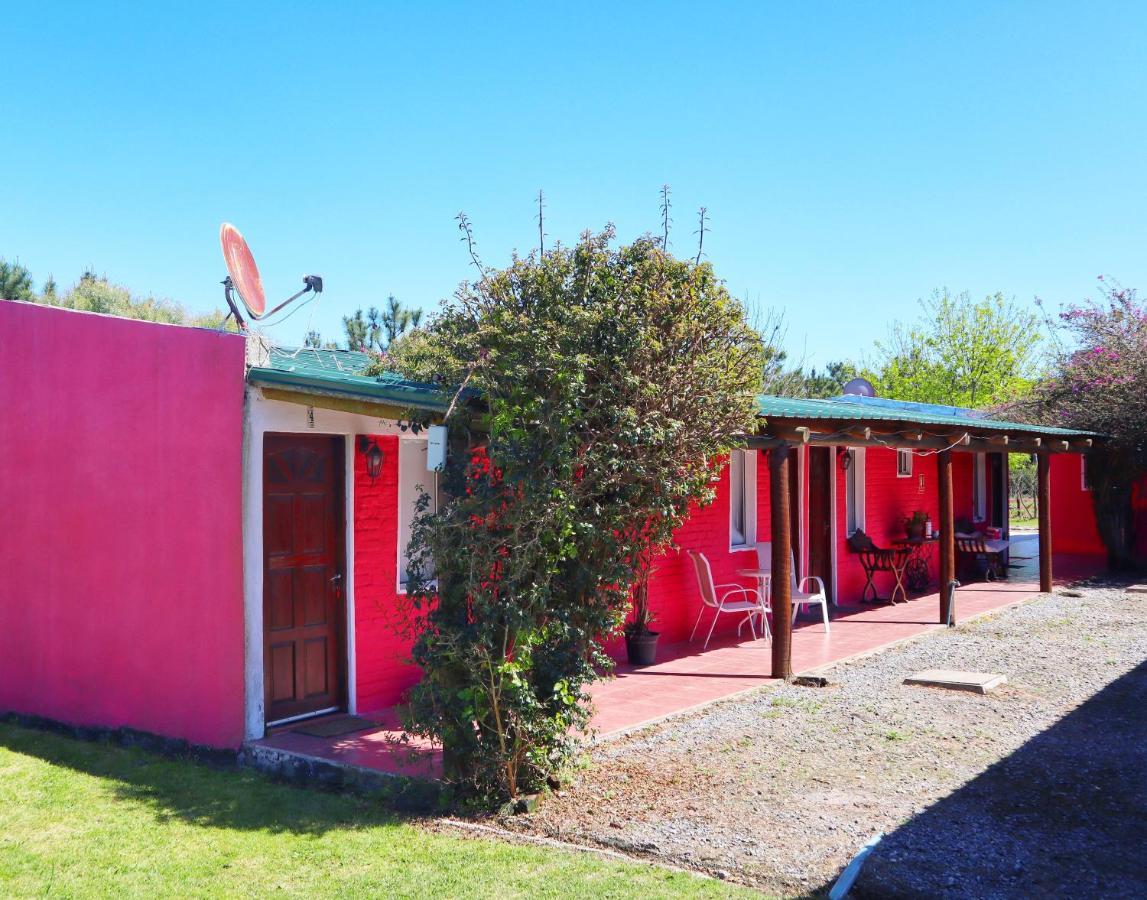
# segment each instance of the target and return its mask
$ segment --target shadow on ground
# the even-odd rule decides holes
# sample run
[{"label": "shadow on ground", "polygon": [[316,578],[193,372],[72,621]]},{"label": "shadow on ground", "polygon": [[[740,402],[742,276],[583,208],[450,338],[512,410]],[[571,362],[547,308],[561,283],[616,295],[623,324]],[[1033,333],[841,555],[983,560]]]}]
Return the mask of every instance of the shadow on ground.
[{"label": "shadow on ground", "polygon": [[861,897],[1009,897],[1060,896],[1147,897],[1147,666],[1146,662],[1115,681],[1052,726],[957,791],[932,806],[887,836],[869,858],[854,891]]},{"label": "shadow on ground", "polygon": [[0,723],[0,747],[103,780],[117,799],[141,803],[151,809],[158,823],[177,818],[203,827],[319,835],[328,831],[400,824],[404,818],[388,810],[376,799],[297,788],[248,770],[205,765],[190,759],[171,759],[141,750],[79,740],[45,731]]}]

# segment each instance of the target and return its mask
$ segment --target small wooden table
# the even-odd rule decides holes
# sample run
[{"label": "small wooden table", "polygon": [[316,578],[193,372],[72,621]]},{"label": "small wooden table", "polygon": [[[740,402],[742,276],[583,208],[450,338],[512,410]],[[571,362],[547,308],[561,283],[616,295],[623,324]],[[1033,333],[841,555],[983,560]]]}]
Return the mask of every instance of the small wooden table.
[{"label": "small wooden table", "polygon": [[939,536],[919,538],[905,538],[894,540],[893,544],[899,548],[903,548],[909,551],[909,555],[905,564],[905,578],[908,589],[916,593],[926,590],[930,585],[929,565],[932,557],[933,547],[939,543]]},{"label": "small wooden table", "polygon": [[[861,601],[875,603],[896,603],[898,593],[902,602],[907,602],[907,594],[904,584],[905,569],[912,552],[903,546],[891,549],[872,547],[858,552],[867,581],[862,592]],[[894,576],[894,585],[889,598],[880,598],[874,580],[876,573],[889,572]]]}]

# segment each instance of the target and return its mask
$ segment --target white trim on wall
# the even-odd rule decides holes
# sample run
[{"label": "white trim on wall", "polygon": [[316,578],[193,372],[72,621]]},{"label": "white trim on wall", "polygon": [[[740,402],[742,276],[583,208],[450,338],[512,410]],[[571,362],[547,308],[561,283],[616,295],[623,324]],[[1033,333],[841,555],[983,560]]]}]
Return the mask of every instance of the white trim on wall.
[{"label": "white trim on wall", "polygon": [[264,398],[260,389],[249,386],[246,390],[244,424],[244,494],[243,499],[245,740],[261,739],[265,733],[263,670],[263,440],[266,433],[298,433],[343,436],[345,446],[345,528],[346,570],[344,576],[346,611],[346,680],[348,712],[357,712],[356,648],[354,624],[354,469],[355,437],[360,434],[405,436],[395,422],[359,415]]},{"label": "white trim on wall", "polygon": [[[866,447],[849,447],[846,452],[850,453],[852,457],[852,462],[846,474],[845,523],[846,536],[850,536],[857,530],[866,530]],[[855,506],[853,513],[855,527],[850,529],[848,522],[851,507],[850,500],[854,500]],[[855,487],[853,499],[849,497],[847,487],[849,477],[853,478]]]},{"label": "white trim on wall", "polygon": [[346,435],[344,439],[344,513],[346,521],[345,540],[345,557],[343,579],[346,605],[344,621],[345,625],[347,711],[352,714],[357,713],[357,695],[354,584],[354,554],[355,550],[354,531],[354,464],[356,449],[354,435]]},{"label": "white trim on wall", "polygon": [[427,468],[428,438],[409,438],[400,442],[398,463],[396,550],[396,592],[404,595],[408,590],[403,577],[405,565],[404,561],[414,517],[414,506],[418,498],[418,493],[410,494],[406,488],[404,476],[409,473],[410,467],[414,469],[415,478],[411,490],[419,485],[430,493],[432,500],[431,514],[437,512],[439,486],[438,473]]},{"label": "white trim on wall", "polygon": [[743,507],[744,543],[735,543],[733,533],[733,518],[734,502],[738,499],[734,496],[732,472],[732,456],[726,468],[729,485],[729,552],[755,550],[758,530],[757,489],[757,469],[759,462],[756,450],[733,450],[732,454],[740,454],[743,464],[743,475],[740,501]]},{"label": "white trim on wall", "polygon": [[800,552],[800,558],[797,562],[797,569],[798,577],[802,577],[808,573],[809,548],[808,543],[808,530],[807,489],[808,468],[807,464],[809,447],[805,445],[800,447],[796,456],[797,460],[798,514],[798,528]]},{"label": "white trim on wall", "polygon": [[987,520],[986,454],[982,452],[975,452],[973,460],[973,520],[977,522]]},{"label": "white trim on wall", "polygon": [[829,488],[830,498],[830,546],[832,605],[839,606],[838,573],[838,518],[837,514],[838,490],[838,478],[839,464],[837,452],[837,447],[834,445],[829,447],[829,454],[831,473]]}]

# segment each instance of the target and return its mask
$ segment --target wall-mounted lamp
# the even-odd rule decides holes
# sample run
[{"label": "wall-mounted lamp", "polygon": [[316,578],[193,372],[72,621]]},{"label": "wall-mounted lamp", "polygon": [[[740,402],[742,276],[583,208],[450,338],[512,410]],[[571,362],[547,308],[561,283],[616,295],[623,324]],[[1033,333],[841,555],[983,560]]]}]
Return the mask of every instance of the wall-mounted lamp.
[{"label": "wall-mounted lamp", "polygon": [[852,463],[852,454],[850,450],[844,449],[841,453],[839,459],[839,463],[842,470],[846,472],[850,467]]},{"label": "wall-mounted lamp", "polygon": [[379,477],[384,459],[383,452],[374,439],[369,439],[362,435],[359,439],[358,449],[365,457],[367,473],[372,482]]}]

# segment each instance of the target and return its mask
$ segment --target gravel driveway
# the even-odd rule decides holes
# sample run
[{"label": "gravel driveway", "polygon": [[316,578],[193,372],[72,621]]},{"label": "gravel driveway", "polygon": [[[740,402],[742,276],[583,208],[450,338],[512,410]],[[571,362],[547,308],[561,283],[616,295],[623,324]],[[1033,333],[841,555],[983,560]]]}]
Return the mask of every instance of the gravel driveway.
[{"label": "gravel driveway", "polygon": [[[503,825],[569,841],[594,844],[701,870],[779,894],[800,895],[825,891],[862,844],[878,831],[888,834],[866,868],[857,892],[878,896],[1147,895],[1147,853],[1142,812],[1147,802],[1147,748],[1144,694],[1147,689],[1147,597],[1126,594],[1119,585],[1097,583],[1079,588],[1079,598],[1055,594],[833,669],[827,688],[772,686],[596,747],[572,785],[528,815],[510,818]],[[1004,672],[1011,683],[989,696],[902,685],[905,676],[928,667]]]}]

